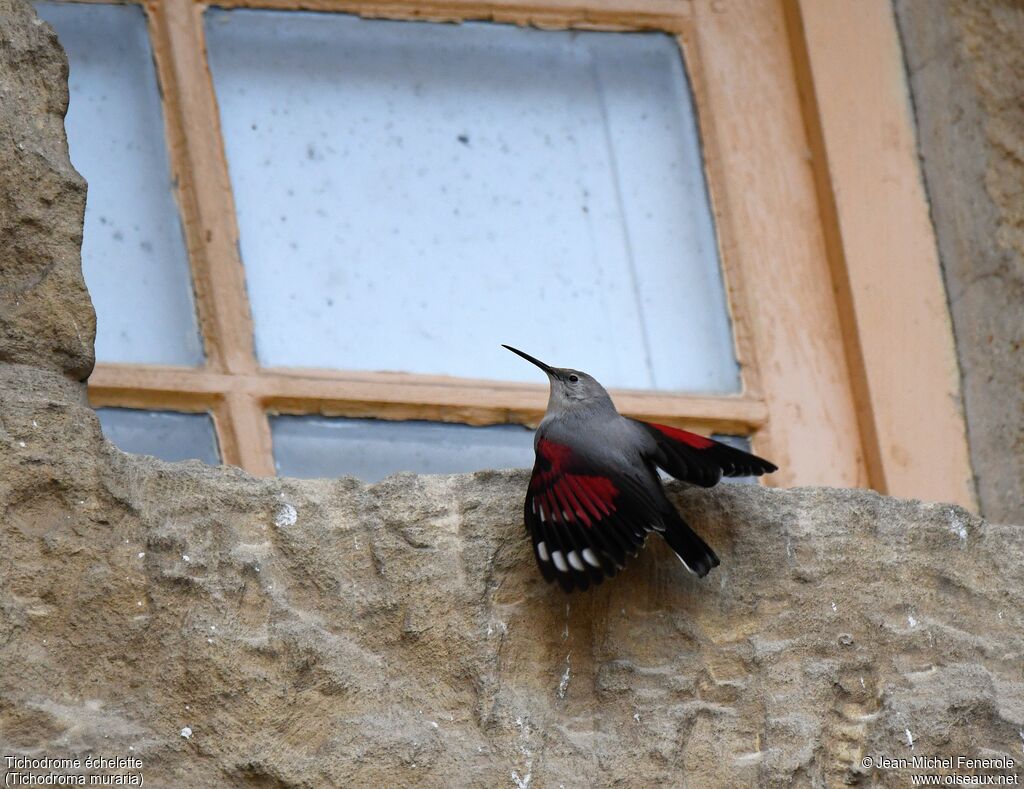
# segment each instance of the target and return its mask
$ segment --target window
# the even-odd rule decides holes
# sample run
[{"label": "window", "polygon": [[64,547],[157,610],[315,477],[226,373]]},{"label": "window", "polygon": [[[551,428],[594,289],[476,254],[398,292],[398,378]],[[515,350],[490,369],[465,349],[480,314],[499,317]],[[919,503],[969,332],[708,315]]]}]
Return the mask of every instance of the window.
[{"label": "window", "polygon": [[692,105],[677,42],[666,34],[545,31],[474,22],[461,25],[370,20],[339,14],[211,9],[205,15],[206,42],[238,221],[258,361],[261,366],[398,372],[537,383],[537,372],[499,348],[503,341],[564,365],[598,371],[607,386],[703,393],[735,393],[739,383]]},{"label": "window", "polygon": [[370,482],[378,481],[399,469],[428,473],[450,473],[473,469],[533,466],[533,437],[531,431],[519,425],[475,426],[416,420],[392,421],[369,419],[348,419],[283,415],[271,418],[275,461],[278,472],[286,476],[315,477],[353,475]]},{"label": "window", "polygon": [[[69,88],[72,98],[65,121],[71,158],[89,184],[82,252],[83,272],[98,315],[96,353],[99,361],[146,365],[202,366],[203,354],[193,301],[191,279],[181,226],[173,196],[162,110],[145,16],[140,5],[80,5],[46,2],[35,5],[39,14],[56,28],[70,61]],[[199,459],[216,465],[220,459],[210,415],[100,407],[98,412],[104,433],[125,451],[157,455],[168,460]]]},{"label": "window", "polygon": [[69,86],[71,97],[66,123],[71,158],[89,184],[82,253],[83,271],[100,320],[97,327],[96,353],[103,362],[196,366],[203,364],[203,354],[194,310],[188,260],[173,194],[161,103],[145,16],[141,6],[60,4],[48,2],[36,4],[38,13],[55,27],[70,60]]},{"label": "window", "polygon": [[[96,407],[210,414],[222,459],[258,474],[297,473],[304,452],[371,458],[394,441],[406,442],[397,459],[439,448],[421,469],[442,468],[448,442],[507,458],[544,411],[547,385],[497,343],[508,342],[552,362],[586,369],[608,385],[622,412],[705,432],[741,436],[783,468],[771,483],[867,485],[897,492],[950,483],[963,469],[955,458],[940,475],[909,474],[893,489],[899,452],[887,442],[903,425],[878,391],[908,407],[949,390],[887,366],[900,384],[879,387],[873,341],[892,329],[891,312],[871,312],[858,289],[870,259],[844,237],[845,195],[827,167],[847,153],[837,119],[850,105],[829,105],[827,118],[814,100],[819,80],[838,79],[841,69],[820,66],[821,51],[848,58],[847,30],[858,30],[857,46],[880,56],[861,65],[899,73],[884,16],[853,13],[847,25],[825,25],[814,5],[605,0],[498,0],[493,3],[326,0],[307,13],[293,0],[231,0],[214,9],[199,3],[154,0],[144,6],[191,289],[180,287],[183,255],[173,241],[162,242],[148,289],[167,293],[147,330],[176,338],[176,358],[148,353],[142,337],[128,350],[102,351],[89,391]],[[866,209],[888,219],[908,210],[896,194]],[[139,208],[176,229],[164,197]],[[130,166],[159,186],[161,159]],[[115,276],[110,298],[118,311],[133,292]],[[198,325],[202,354],[188,344],[193,320]],[[886,184],[874,159],[859,167]],[[115,13],[114,8],[88,4],[81,14]],[[912,281],[933,276],[915,261]],[[909,154],[894,167],[916,173]]]},{"label": "window", "polygon": [[[678,41],[665,33],[545,31],[491,23],[444,24],[367,20],[343,14],[213,8],[201,16],[218,122],[234,202],[244,280],[235,277],[233,301],[252,320],[251,338],[223,351],[246,359],[242,367],[205,377],[205,392],[194,391],[204,372],[224,367],[195,347],[162,354],[161,336],[197,337],[180,236],[161,246],[160,285],[132,276],[138,261],[122,255],[120,273],[101,264],[86,268],[104,326],[107,314],[150,330],[152,351],[130,354],[131,336],[123,331],[97,346],[101,374],[167,376],[167,392],[139,392],[138,379],[94,394],[106,430],[126,448],[138,448],[147,425],[158,434],[178,393],[211,410],[222,438],[229,419],[260,423],[262,456],[247,465],[268,471],[267,448],[281,473],[304,476],[355,473],[374,480],[389,470],[444,471],[531,463],[530,416],[508,412],[546,386],[534,370],[499,347],[512,341],[561,364],[593,370],[610,387],[633,390],[635,400],[701,395],[728,403],[741,389],[693,103]],[[148,168],[123,160],[103,107],[69,130],[99,148],[71,154],[98,175],[115,164],[131,170],[170,227],[176,226],[160,138],[159,107],[140,7],[52,5],[39,6],[72,44],[72,120],[92,106],[90,91],[114,95],[126,117],[145,107],[149,127],[125,131],[127,149],[149,142]],[[92,249],[110,220],[91,202],[86,235]],[[132,48],[132,60],[99,44],[111,25]],[[367,390],[389,392],[385,403],[344,394],[356,375]],[[106,184],[120,202],[104,212],[117,217],[133,207],[133,192]],[[226,460],[247,464],[239,441],[222,440]],[[125,281],[140,290],[137,315],[123,316],[120,305],[132,298]],[[207,340],[227,346],[249,330],[211,339],[218,326],[206,323]],[[172,328],[147,318],[153,306],[177,316]],[[423,399],[447,390],[461,401],[451,408]],[[654,417],[677,422],[680,414],[654,407]],[[96,69],[95,61],[118,73],[123,86]],[[255,397],[233,397],[239,385],[257,388]],[[151,446],[177,457],[181,451],[154,440]],[[94,257],[110,261],[119,251],[103,248]],[[139,420],[140,408],[158,408],[151,420]]]},{"label": "window", "polygon": [[98,408],[97,412],[104,435],[126,452],[156,456],[169,461],[196,459],[211,465],[219,464],[219,454],[212,423],[209,414],[181,413],[166,411],[129,409],[125,408]]}]

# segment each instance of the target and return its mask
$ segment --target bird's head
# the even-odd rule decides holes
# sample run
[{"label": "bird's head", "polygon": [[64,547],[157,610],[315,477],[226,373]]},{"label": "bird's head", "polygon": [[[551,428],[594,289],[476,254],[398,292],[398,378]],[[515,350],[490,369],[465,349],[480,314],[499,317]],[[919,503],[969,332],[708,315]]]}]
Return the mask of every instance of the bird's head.
[{"label": "bird's head", "polygon": [[511,346],[502,345],[507,349],[525,359],[543,370],[549,378],[550,388],[548,414],[573,408],[583,404],[605,405],[613,407],[609,394],[600,383],[587,373],[574,369],[553,367]]}]

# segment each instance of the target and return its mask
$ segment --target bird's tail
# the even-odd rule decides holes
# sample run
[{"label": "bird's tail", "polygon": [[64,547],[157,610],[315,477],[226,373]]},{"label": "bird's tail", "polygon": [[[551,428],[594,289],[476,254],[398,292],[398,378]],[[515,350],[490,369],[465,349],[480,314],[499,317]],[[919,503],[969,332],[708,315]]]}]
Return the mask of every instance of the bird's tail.
[{"label": "bird's tail", "polygon": [[699,577],[704,577],[713,568],[720,564],[718,557],[712,549],[686,523],[672,508],[671,514],[666,513],[664,519],[665,530],[661,534],[686,568]]}]

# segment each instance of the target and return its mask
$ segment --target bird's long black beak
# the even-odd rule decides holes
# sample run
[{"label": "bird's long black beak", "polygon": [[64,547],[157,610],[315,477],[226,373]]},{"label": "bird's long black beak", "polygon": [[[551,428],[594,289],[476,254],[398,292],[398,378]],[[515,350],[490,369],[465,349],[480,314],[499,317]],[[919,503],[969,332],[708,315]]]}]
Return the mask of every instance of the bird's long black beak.
[{"label": "bird's long black beak", "polygon": [[542,362],[534,357],[508,345],[502,344],[503,347],[516,354],[542,369],[546,373],[550,375],[553,374],[553,369],[548,365]]}]

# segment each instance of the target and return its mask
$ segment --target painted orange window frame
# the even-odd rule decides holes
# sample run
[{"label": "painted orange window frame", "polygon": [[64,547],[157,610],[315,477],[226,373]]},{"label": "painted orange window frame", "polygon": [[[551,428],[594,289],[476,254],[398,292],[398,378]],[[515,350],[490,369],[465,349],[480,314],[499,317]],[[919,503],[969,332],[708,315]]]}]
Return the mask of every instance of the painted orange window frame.
[{"label": "painted orange window frame", "polygon": [[[219,6],[347,12],[369,17],[447,21],[486,20],[551,28],[666,31],[678,38],[693,87],[743,387],[739,395],[704,397],[637,391],[613,391],[621,411],[699,430],[751,434],[754,448],[782,467],[768,483],[873,487],[884,492],[975,506],[952,337],[916,155],[898,41],[888,0],[502,0],[224,0]],[[274,475],[268,412],[430,419],[478,424],[538,422],[546,403],[546,386],[416,375],[260,368],[255,353],[236,220],[213,87],[206,61],[202,16],[207,4],[193,0],[144,0],[164,104],[170,153],[191,263],[206,364],[194,369],[99,363],[89,383],[92,405],[213,412],[223,459],[258,475]],[[893,301],[914,293],[912,339]]]}]

